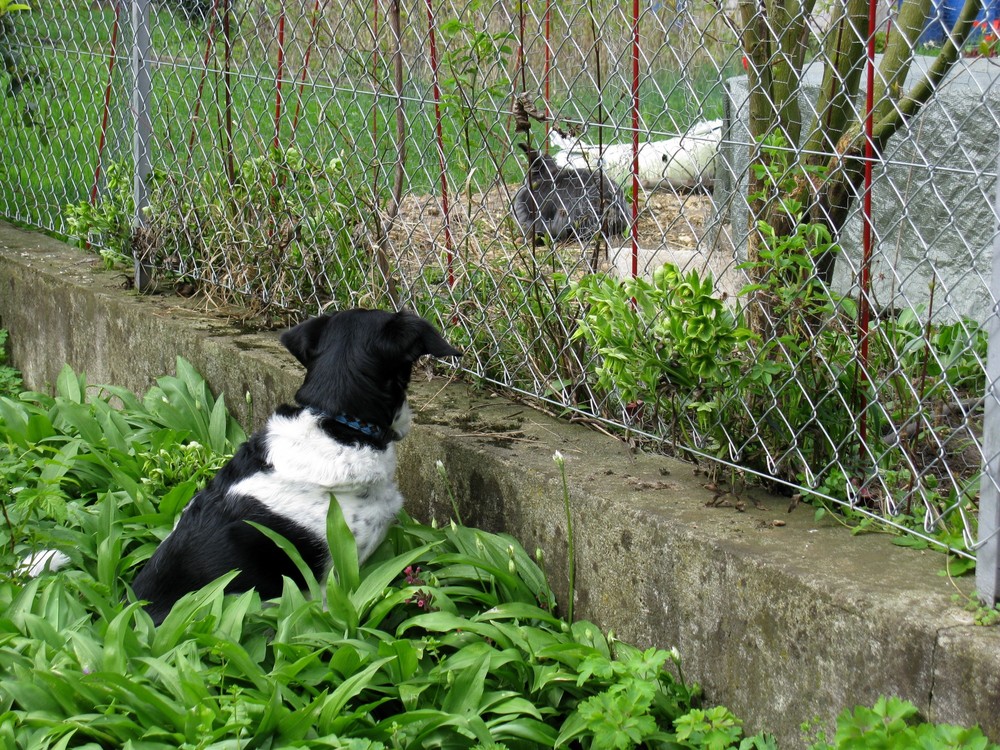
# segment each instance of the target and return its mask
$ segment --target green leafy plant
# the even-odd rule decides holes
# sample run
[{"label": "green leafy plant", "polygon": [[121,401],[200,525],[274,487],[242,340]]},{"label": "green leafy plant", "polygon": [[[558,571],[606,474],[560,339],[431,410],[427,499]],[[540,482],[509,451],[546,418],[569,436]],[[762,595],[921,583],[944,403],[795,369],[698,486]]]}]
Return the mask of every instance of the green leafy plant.
[{"label": "green leafy plant", "polygon": [[719,706],[707,709],[693,709],[687,714],[679,718],[675,724],[679,746],[685,748],[702,748],[709,750],[776,750],[777,746],[773,738],[768,735],[761,734],[746,738],[742,736],[742,721],[731,713],[727,708]]},{"label": "green leafy plant", "polygon": [[11,13],[30,11],[30,6],[17,0],[0,0],[0,19],[2,19]]},{"label": "green leafy plant", "polygon": [[[564,298],[579,301],[582,312],[574,340],[587,343],[593,386],[639,425],[669,434],[683,446],[694,446],[737,461],[751,469],[808,486],[821,495],[844,502],[840,515],[858,532],[886,529],[871,512],[931,536],[947,548],[962,549],[968,525],[975,529],[980,457],[966,419],[977,419],[972,407],[947,418],[957,393],[973,405],[983,386],[986,332],[972,320],[928,324],[930,314],[919,308],[875,320],[870,332],[871,345],[864,376],[859,369],[857,310],[853,301],[832,293],[816,274],[816,263],[837,250],[823,225],[799,221],[790,236],[779,236],[773,228],[761,222],[758,282],[744,289],[741,296],[765,295],[771,312],[770,337],[763,341],[741,325],[741,317],[713,295],[712,279],[692,273],[682,276],[669,265],[655,275],[652,283],[639,279],[621,283],[593,274],[572,285]],[[758,166],[763,184],[779,187],[796,176],[777,142],[764,145],[774,152],[767,166]],[[859,449],[856,412],[861,403],[877,403],[887,408],[867,410],[868,441],[863,452]],[[962,555],[951,562],[952,575],[970,571],[975,561]],[[780,190],[786,211],[800,216],[804,208]],[[923,548],[926,540],[903,535],[898,544]],[[826,501],[815,499],[824,513]]]},{"label": "green leafy plant", "polygon": [[[766,158],[753,167],[760,194],[751,198],[779,202],[790,232],[782,234],[764,221],[758,222],[758,260],[743,266],[757,282],[741,291],[744,298],[766,298],[762,306],[769,311],[768,336],[747,358],[752,362],[736,389],[747,410],[731,423],[736,437],[754,433],[756,440],[741,445],[742,458],[752,467],[808,485],[825,494],[892,518],[895,522],[931,533],[946,546],[964,547],[963,525],[973,521],[978,471],[978,454],[971,471],[960,465],[972,439],[963,437],[964,420],[955,428],[945,422],[926,429],[922,425],[937,421],[927,413],[954,402],[956,394],[975,394],[982,391],[986,336],[980,325],[970,320],[931,325],[931,311],[919,308],[875,318],[869,332],[870,349],[862,371],[859,352],[858,311],[853,301],[831,291],[821,279],[820,266],[840,252],[824,223],[806,221],[806,208],[796,197],[795,182],[824,180],[825,167],[793,163],[782,137],[773,135],[760,144]],[[867,444],[859,449],[856,415],[864,403],[885,405],[886,409],[866,409]],[[943,444],[955,457],[947,470],[920,471],[922,464],[936,464]],[[858,531],[879,528],[873,517],[842,511]],[[925,542],[907,538],[899,543],[915,546]],[[956,570],[974,564],[964,558],[956,564]],[[753,424],[739,424],[744,416]],[[899,466],[917,466],[916,472]]]},{"label": "green leafy plant", "polygon": [[[760,241],[756,260],[741,265],[756,282],[741,289],[741,298],[760,300],[760,307],[769,311],[767,334],[749,357],[751,364],[737,388],[745,407],[735,434],[759,436],[741,445],[743,458],[754,468],[763,468],[773,475],[815,485],[838,463],[850,467],[857,463],[854,433],[856,426],[850,407],[865,389],[865,381],[859,377],[853,327],[857,308],[851,300],[833,293],[823,281],[818,267],[840,252],[824,223],[807,221],[805,206],[795,197],[794,185],[801,180],[818,181],[824,179],[825,167],[795,163],[783,137],[774,134],[760,144],[766,158],[752,167],[761,190],[750,199],[776,201],[787,220],[788,232],[783,234],[761,219],[756,227]],[[871,434],[879,434],[878,413],[871,413]],[[843,487],[838,487],[836,496],[843,496]]]},{"label": "green leafy plant", "polygon": [[[700,689],[684,680],[676,652],[640,651],[603,634],[593,623],[562,620],[543,573],[513,538],[451,524],[438,529],[403,518],[362,568],[337,502],[331,503],[327,527],[333,553],[332,575],[317,582],[289,543],[268,531],[305,571],[309,593],[289,584],[278,601],[264,604],[254,592],[224,596],[228,575],[181,600],[158,628],[131,597],[127,584],[201,483],[245,437],[195,371],[180,359],[176,376],[165,377],[141,399],[118,387],[93,388],[67,367],[59,377],[54,397],[30,393],[0,400],[0,498],[16,498],[5,506],[0,565],[11,571],[23,555],[40,548],[65,550],[74,564],[54,575],[0,581],[4,626],[0,639],[0,736],[5,747],[40,749],[88,745],[162,748],[183,746],[384,747],[626,747],[675,734],[674,721],[699,703]],[[608,745],[609,721],[616,741]]]},{"label": "green leafy plant", "polygon": [[651,282],[639,277],[620,282],[599,274],[589,274],[570,286],[568,297],[578,300],[584,311],[573,338],[586,340],[593,355],[592,365],[597,387],[615,395],[634,413],[648,409],[646,417],[655,420],[666,413],[672,420],[672,426],[693,445],[718,448],[729,442],[717,429],[722,402],[719,395],[736,382],[744,365],[740,350],[754,337],[725,302],[715,296],[712,275],[701,276],[694,270],[683,276],[674,265],[668,264],[656,271]]},{"label": "green leafy plant", "polygon": [[477,163],[481,154],[489,154],[490,168],[483,176],[503,169],[506,152],[495,151],[497,142],[505,142],[505,138],[497,138],[497,129],[502,127],[495,116],[483,114],[498,111],[498,103],[510,97],[511,82],[506,72],[516,37],[512,32],[480,29],[473,24],[453,17],[441,24],[441,32],[447,42],[441,63],[446,75],[441,82],[442,100],[446,114],[451,116],[454,125],[443,132],[460,147],[451,153],[461,158],[455,160],[459,174],[465,175],[466,198],[470,206]]},{"label": "green leafy plant", "polygon": [[978,727],[968,728],[945,724],[933,724],[920,721],[917,708],[911,703],[897,698],[887,698],[882,696],[871,708],[860,706],[853,710],[846,710],[838,716],[836,731],[832,740],[828,740],[824,732],[820,732],[810,750],[847,750],[857,748],[884,748],[888,749],[923,748],[930,750],[997,750],[1000,746],[990,742]]},{"label": "green leafy plant", "polygon": [[[357,255],[352,233],[358,218],[356,210],[340,200],[345,182],[345,163],[338,155],[319,163],[309,159],[298,149],[290,146],[281,151],[248,158],[237,165],[231,184],[225,176],[209,171],[190,178],[154,171],[150,180],[151,194],[145,214],[149,237],[156,243],[143,249],[164,273],[200,279],[203,288],[229,301],[243,302],[247,308],[301,309],[303,297],[316,309],[330,302],[330,296],[347,305],[366,290],[367,275]],[[84,201],[66,206],[64,213],[69,239],[80,246],[95,246],[108,268],[128,266],[133,262],[133,187],[130,167],[120,161],[109,164],[103,196],[97,203]],[[161,248],[171,248],[168,258]]]},{"label": "green leafy plant", "polygon": [[[31,393],[0,399],[0,499],[5,498],[0,539],[0,568],[12,571],[23,555],[41,548],[66,550],[73,565],[36,579],[0,578],[0,743],[15,750],[81,747],[271,747],[376,749],[402,747],[507,748],[701,748],[715,750],[777,750],[773,738],[762,734],[744,738],[740,720],[723,707],[702,707],[699,687],[685,679],[677,650],[636,649],[587,622],[562,619],[542,571],[513,538],[449,523],[440,527],[418,524],[404,515],[365,565],[360,567],[352,536],[335,501],[326,521],[334,565],[327,580],[316,580],[288,542],[268,531],[305,573],[308,592],[288,583],[281,597],[265,603],[253,592],[225,596],[229,575],[183,598],[157,628],[127,588],[134,571],[150,554],[197,488],[245,438],[190,364],[178,359],[177,375],[163,378],[142,399],[119,387],[89,387],[84,377],[64,368],[53,396]],[[814,749],[860,747],[996,748],[976,729],[918,723],[910,705],[891,699],[842,713],[833,742],[819,735]],[[59,496],[59,507],[39,499],[46,493]]]},{"label": "green leafy plant", "polygon": [[125,163],[116,161],[109,164],[106,171],[106,181],[103,197],[95,205],[87,200],[65,206],[64,213],[69,241],[81,247],[94,246],[100,255],[106,268],[122,267],[132,263],[132,226],[135,210],[131,167]]},{"label": "green leafy plant", "polygon": [[973,614],[974,624],[985,627],[990,627],[1000,625],[1000,603],[991,606],[983,603],[976,596],[963,594],[955,594],[951,597],[953,601],[967,611]]},{"label": "green leafy plant", "polygon": [[930,325],[923,321],[931,314],[923,304],[915,308],[906,308],[893,317],[879,322],[876,342],[885,349],[884,356],[897,358],[901,372],[910,376],[916,381],[920,391],[917,395],[923,400],[950,397],[955,392],[962,394],[981,390],[986,382],[982,364],[986,358],[987,332],[978,322],[968,319],[962,319],[949,323]]},{"label": "green leafy plant", "polygon": [[703,382],[715,384],[729,381],[738,373],[740,365],[734,354],[738,346],[750,337],[749,332],[738,326],[735,315],[715,296],[711,274],[701,278],[695,270],[684,276],[670,263],[655,271],[652,283],[640,277],[622,282],[597,274],[588,275],[572,286],[571,294],[588,308],[575,336],[587,338],[604,359],[596,371],[602,385],[621,389],[624,397],[630,400],[655,394],[663,388],[692,390]]},{"label": "green leafy plant", "polygon": [[[0,396],[0,502],[6,522],[2,543],[38,549],[48,533],[63,534],[62,526],[74,519],[81,521],[80,513],[108,493],[129,501],[125,506],[136,515],[150,514],[154,524],[167,522],[220,465],[222,460],[245,435],[228,413],[223,398],[214,399],[203,380],[184,359],[177,359],[177,376],[164,376],[142,401],[124,389],[109,387],[98,388],[99,397],[89,398],[86,378],[65,367],[57,380],[55,396],[29,392],[16,399]],[[118,399],[124,407],[115,410],[110,399]],[[159,512],[152,503],[162,498]],[[65,537],[55,547],[66,547]]]},{"label": "green leafy plant", "polygon": [[[581,702],[573,716],[564,725],[555,745],[560,746],[580,736],[590,734],[592,738],[591,747],[596,749],[628,748],[635,747],[649,741],[661,741],[670,739],[670,735],[659,728],[652,712],[653,705],[658,696],[656,686],[658,676],[664,664],[677,654],[655,649],[649,649],[643,653],[633,649],[617,662],[602,656],[592,656],[581,663],[578,684],[595,677],[612,681],[609,687]],[[676,738],[681,739],[684,716],[679,716],[675,723],[679,728]],[[681,706],[674,707],[683,710]]]},{"label": "green leafy plant", "polygon": [[783,135],[779,133],[766,136],[759,145],[764,159],[751,165],[757,190],[748,196],[749,201],[767,202],[783,218],[781,231],[764,219],[757,220],[758,248],[754,258],[740,266],[755,281],[739,292],[741,297],[754,296],[769,312],[768,331],[784,332],[802,319],[828,317],[840,300],[833,297],[819,270],[824,261],[839,254],[840,250],[826,224],[808,221],[806,206],[798,196],[795,187],[801,182],[823,182],[829,169],[823,165],[812,165],[793,162],[794,153]]},{"label": "green leafy plant", "polygon": [[289,147],[248,158],[237,164],[231,181],[225,175],[209,172],[192,177],[171,175],[164,182],[148,217],[163,246],[174,247],[170,267],[176,273],[198,279],[205,290],[254,310],[269,306],[278,311],[318,309],[334,299],[343,304],[356,302],[369,286],[363,259],[358,257],[352,233],[359,217],[353,203],[343,193],[351,183],[344,160],[338,154],[321,160],[310,158],[299,148]]}]

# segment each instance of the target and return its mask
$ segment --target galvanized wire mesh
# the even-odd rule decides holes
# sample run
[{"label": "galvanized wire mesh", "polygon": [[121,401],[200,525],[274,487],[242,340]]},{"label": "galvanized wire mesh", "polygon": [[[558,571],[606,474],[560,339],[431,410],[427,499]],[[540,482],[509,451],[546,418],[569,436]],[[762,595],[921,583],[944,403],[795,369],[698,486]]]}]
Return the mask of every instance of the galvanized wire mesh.
[{"label": "galvanized wire mesh", "polygon": [[[974,554],[983,453],[983,416],[987,327],[997,310],[991,282],[1000,88],[991,11],[978,19],[938,16],[908,32],[902,3],[846,24],[837,20],[852,4],[836,4],[808,18],[770,16],[752,3],[519,0],[515,3],[359,0],[164,0],[144,13],[138,4],[61,0],[4,18],[0,214],[71,236],[114,262],[150,263],[157,281],[199,291],[266,327],[345,305],[409,306],[434,319],[467,351],[463,365],[472,375],[709,462],[734,489],[749,474],[914,531],[911,543],[936,542],[967,556]],[[895,134],[871,153],[870,210],[860,177],[838,201],[817,201],[818,185],[830,180],[849,141],[810,140],[810,124],[841,116],[863,127],[869,108],[904,121]],[[901,33],[914,54],[911,68],[893,79],[871,78],[882,99],[866,102],[869,41],[890,45]],[[135,185],[134,80],[145,70],[150,77],[149,179]],[[546,180],[565,189],[551,215],[570,219],[565,239],[546,240],[554,219],[519,227],[511,203],[537,214]],[[858,96],[821,107],[837,47],[860,50],[837,75],[861,80]],[[609,175],[608,189],[540,160],[533,171],[518,144]],[[934,75],[953,41],[958,59],[918,109],[908,110],[905,97]],[[784,229],[771,239],[757,232],[766,195],[805,199],[768,216]],[[746,37],[779,39],[790,25],[802,30],[791,44],[750,47]],[[772,87],[802,61],[800,94]],[[796,232],[825,222],[835,229],[829,254],[823,237]],[[607,208],[622,199],[625,231],[612,231]],[[135,48],[135,23],[148,24],[149,48]],[[794,104],[800,114],[789,121],[773,118]],[[761,95],[772,127],[761,126]],[[864,155],[839,164],[859,169]]]}]

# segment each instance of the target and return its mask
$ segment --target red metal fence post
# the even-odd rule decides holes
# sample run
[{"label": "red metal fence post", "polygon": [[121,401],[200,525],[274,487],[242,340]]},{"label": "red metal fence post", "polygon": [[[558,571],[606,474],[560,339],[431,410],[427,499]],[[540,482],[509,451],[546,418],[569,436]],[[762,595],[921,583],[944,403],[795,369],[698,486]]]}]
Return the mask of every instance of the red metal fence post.
[{"label": "red metal fence post", "polygon": [[430,55],[432,78],[436,133],[436,141],[440,166],[441,200],[446,251],[447,255],[447,270],[449,287],[454,287],[453,249],[450,225],[447,182],[446,163],[443,140],[443,134],[440,101],[441,97],[438,70],[438,60],[432,0],[426,0],[428,19]]},{"label": "red metal fence post", "polygon": [[103,164],[103,156],[106,143],[106,138],[109,119],[110,102],[120,26],[121,0],[116,0],[114,7],[114,18],[110,43],[108,70],[108,79],[104,94],[102,117],[94,178],[90,196],[90,205],[96,205],[99,185]]}]

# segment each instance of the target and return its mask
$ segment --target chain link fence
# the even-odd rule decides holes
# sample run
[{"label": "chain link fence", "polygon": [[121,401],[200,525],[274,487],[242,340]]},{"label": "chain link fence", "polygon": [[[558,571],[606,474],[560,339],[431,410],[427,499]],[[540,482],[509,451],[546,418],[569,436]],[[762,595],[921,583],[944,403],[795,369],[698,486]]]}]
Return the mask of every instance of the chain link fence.
[{"label": "chain link fence", "polygon": [[138,286],[173,284],[180,294],[198,292],[263,327],[279,327],[306,314],[351,305],[410,307],[435,320],[467,352],[462,365],[472,376],[706,465],[736,505],[749,478],[839,508],[861,526],[890,524],[903,544],[944,546],[960,570],[979,554],[979,593],[991,600],[997,595],[997,434],[993,383],[1000,369],[987,355],[999,286],[992,278],[999,119],[997,10],[991,3],[919,3],[802,3],[694,2],[352,0],[92,0],[32,1],[1,14],[0,214],[62,234],[135,272]]}]

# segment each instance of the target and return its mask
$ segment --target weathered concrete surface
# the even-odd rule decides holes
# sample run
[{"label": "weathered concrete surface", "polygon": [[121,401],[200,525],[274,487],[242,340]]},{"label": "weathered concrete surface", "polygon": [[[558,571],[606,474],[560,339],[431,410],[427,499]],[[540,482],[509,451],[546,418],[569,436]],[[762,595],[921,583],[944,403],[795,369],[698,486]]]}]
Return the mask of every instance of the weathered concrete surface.
[{"label": "weathered concrete surface", "polygon": [[[639,645],[678,646],[688,676],[701,681],[710,700],[728,704],[751,728],[775,731],[785,748],[801,747],[800,722],[817,716],[831,721],[841,709],[891,694],[911,700],[932,720],[981,724],[994,739],[1000,738],[1000,631],[971,626],[972,616],[952,602],[953,586],[938,574],[943,557],[894,547],[884,535],[852,536],[832,522],[814,523],[810,508],[787,512],[787,500],[762,496],[742,514],[731,507],[706,508],[712,497],[691,465],[659,456],[634,454],[618,441],[458,383],[416,375],[411,394],[418,426],[401,446],[399,479],[412,515],[426,520],[451,516],[451,504],[434,462],[444,461],[464,523],[512,533],[531,551],[541,547],[556,594],[565,601],[567,543],[560,474],[551,457],[556,449],[565,456],[577,549],[577,614]],[[245,419],[244,392],[252,393],[256,423],[278,402],[291,400],[302,372],[271,334],[244,334],[189,300],[137,296],[121,289],[121,276],[95,270],[91,259],[50,239],[0,224],[0,326],[10,329],[13,359],[33,388],[54,382],[64,361],[87,373],[91,383],[112,382],[143,391],[156,375],[171,372],[176,354],[191,360]]]}]

